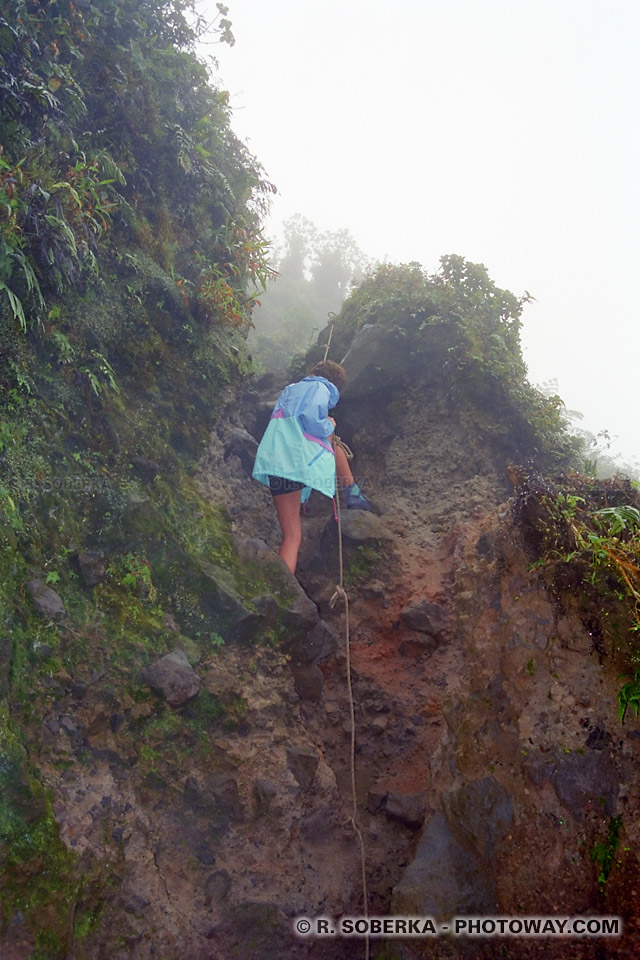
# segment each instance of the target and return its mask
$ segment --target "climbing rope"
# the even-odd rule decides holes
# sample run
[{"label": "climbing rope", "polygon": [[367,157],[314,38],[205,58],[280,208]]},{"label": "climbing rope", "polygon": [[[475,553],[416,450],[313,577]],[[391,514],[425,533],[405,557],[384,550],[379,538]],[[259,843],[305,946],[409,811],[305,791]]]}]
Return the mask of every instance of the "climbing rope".
[{"label": "climbing rope", "polygon": [[323,362],[327,360],[327,357],[335,325],[336,315],[330,312],[329,317],[330,331],[323,359]]},{"label": "climbing rope", "polygon": [[[346,673],[350,718],[350,765],[352,800],[352,812],[343,825],[345,832],[353,834],[357,837],[360,847],[362,888],[363,892],[363,916],[368,919],[368,898],[366,874],[366,855],[363,835],[357,821],[356,767],[355,746],[355,705],[352,684],[350,640],[350,621],[348,596],[344,588],[343,544],[341,521],[340,502],[336,476],[336,491],[335,502],[338,533],[339,581],[329,603],[332,610],[339,600],[343,600],[345,607],[345,633]],[[353,454],[340,438],[335,437],[334,443],[342,448],[349,459],[353,458]],[[369,960],[370,954],[369,935],[367,931],[365,938],[365,960]]]}]

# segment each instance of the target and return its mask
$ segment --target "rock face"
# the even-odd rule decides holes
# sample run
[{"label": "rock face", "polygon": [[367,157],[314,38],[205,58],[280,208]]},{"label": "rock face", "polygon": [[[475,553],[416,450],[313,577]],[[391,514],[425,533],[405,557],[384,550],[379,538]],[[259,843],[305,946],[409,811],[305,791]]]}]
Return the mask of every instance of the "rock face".
[{"label": "rock face", "polygon": [[[380,956],[403,960],[595,960],[637,957],[640,737],[632,717],[621,728],[617,716],[618,667],[594,652],[593,639],[577,608],[562,610],[531,564],[504,477],[504,464],[462,416],[453,419],[440,394],[419,395],[404,388],[373,397],[365,388],[370,371],[362,357],[362,377],[339,421],[356,452],[355,477],[385,509],[383,517],[343,510],[359,826],[364,836],[370,915],[430,915],[445,922],[455,915],[621,915],[627,926],[622,939],[433,938],[375,944]],[[81,866],[91,865],[73,915],[86,936],[70,938],[67,912],[59,935],[67,954],[79,960],[240,957],[244,960],[350,960],[365,953],[359,939],[296,937],[291,930],[294,917],[360,915],[363,909],[358,844],[345,825],[351,816],[351,703],[346,671],[347,627],[343,602],[330,606],[337,580],[335,524],[329,499],[314,495],[305,514],[298,579],[293,579],[278,558],[279,529],[269,494],[245,477],[251,442],[227,429],[212,438],[199,481],[213,503],[224,500],[234,529],[227,563],[205,557],[197,571],[200,605],[173,582],[174,613],[161,619],[149,603],[143,675],[115,658],[98,671],[88,655],[73,670],[56,665],[53,646],[33,648],[51,667],[31,714],[38,719],[28,757],[38,757],[64,847]],[[9,906],[0,941],[2,956],[28,957],[37,948],[18,905]],[[30,793],[26,758],[20,757],[5,792],[21,801],[25,822],[47,812]],[[87,649],[110,649],[99,624],[72,624]],[[12,642],[0,640],[0,699],[10,694]],[[44,632],[65,607],[49,595],[49,613],[32,614]],[[62,655],[69,640],[65,620],[55,620]],[[37,580],[32,592],[36,608],[47,585]],[[598,882],[610,852],[609,879]]]}]

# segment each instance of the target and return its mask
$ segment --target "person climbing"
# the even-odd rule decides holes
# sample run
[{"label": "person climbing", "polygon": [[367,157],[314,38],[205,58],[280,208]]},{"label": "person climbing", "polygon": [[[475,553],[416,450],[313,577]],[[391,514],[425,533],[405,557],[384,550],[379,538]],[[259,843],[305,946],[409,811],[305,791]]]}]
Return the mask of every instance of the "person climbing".
[{"label": "person climbing", "polygon": [[344,450],[334,443],[336,422],[327,412],[338,404],[340,392],[346,383],[345,369],[335,362],[325,360],[316,364],[307,376],[300,381],[287,386],[278,397],[269,422],[258,448],[252,477],[270,488],[282,533],[282,541],[279,554],[294,575],[303,532],[299,507],[315,489],[330,497],[336,493],[336,477],[340,488],[344,489],[347,509],[373,510],[372,506],[356,483]]}]

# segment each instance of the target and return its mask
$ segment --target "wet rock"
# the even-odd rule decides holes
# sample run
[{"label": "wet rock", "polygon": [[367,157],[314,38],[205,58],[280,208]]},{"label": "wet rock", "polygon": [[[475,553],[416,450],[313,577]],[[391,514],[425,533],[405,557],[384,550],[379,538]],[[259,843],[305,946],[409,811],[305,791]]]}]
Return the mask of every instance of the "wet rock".
[{"label": "wet rock", "polygon": [[221,817],[237,820],[242,819],[245,811],[240,799],[237,780],[223,773],[212,778],[207,784],[207,796],[210,796],[211,800],[206,809],[213,808],[214,813]]},{"label": "wet rock", "polygon": [[301,836],[306,840],[313,842],[323,841],[335,833],[334,812],[330,807],[320,807],[309,811],[302,821],[300,826]]},{"label": "wet rock", "polygon": [[9,637],[0,637],[0,698],[6,697],[9,689],[9,675],[12,656],[12,639]]},{"label": "wet rock", "polygon": [[309,790],[315,777],[319,761],[317,750],[311,746],[301,745],[296,745],[286,750],[287,764],[289,769],[297,781],[301,788],[305,791]]},{"label": "wet rock", "polygon": [[381,793],[383,792],[375,791],[369,791],[368,795],[366,807],[369,812],[374,815],[383,811],[386,803],[387,796],[387,792]]},{"label": "wet rock", "polygon": [[388,390],[390,382],[406,373],[407,359],[406,355],[407,345],[399,342],[394,330],[380,324],[365,324],[359,330],[342,362],[348,376],[348,381],[342,395],[350,399],[361,396],[366,396],[383,388]]},{"label": "wet rock", "polygon": [[258,447],[258,443],[254,437],[244,429],[240,427],[235,427],[231,430],[229,439],[225,447],[224,454],[225,463],[232,456],[236,456],[240,461],[242,468],[247,476],[251,476],[254,462]]},{"label": "wet rock", "polygon": [[59,594],[49,587],[41,579],[33,579],[27,582],[27,588],[34,604],[37,610],[45,617],[50,620],[62,620],[66,615],[66,610],[63,602]]},{"label": "wet rock", "polygon": [[316,664],[302,664],[298,666],[291,666],[291,671],[293,675],[295,691],[302,700],[316,703],[320,700],[324,683],[324,676],[321,669]]},{"label": "wet rock", "polygon": [[201,845],[196,850],[196,854],[198,861],[206,866],[212,866],[216,860],[215,856],[209,847],[205,845]]},{"label": "wet rock", "polygon": [[103,552],[99,551],[81,551],[77,556],[77,562],[81,578],[85,586],[92,587],[102,582],[105,575],[105,557]]},{"label": "wet rock", "polygon": [[264,779],[258,779],[253,785],[254,816],[258,818],[267,814],[269,811],[273,800],[277,794],[277,787],[272,781]]},{"label": "wet rock", "polygon": [[191,666],[184,651],[177,649],[153,663],[143,670],[141,674],[142,679],[153,689],[161,693],[165,698],[168,704],[174,708],[179,707],[196,697],[200,689],[200,680]]},{"label": "wet rock", "polygon": [[160,470],[159,465],[154,461],[148,458],[140,456],[132,457],[131,463],[134,470],[138,475],[142,479],[149,482],[155,480]]},{"label": "wet rock", "polygon": [[446,613],[441,605],[424,599],[418,599],[410,603],[403,608],[400,615],[403,621],[410,629],[427,634],[433,637],[439,637],[446,625]]},{"label": "wet rock", "polygon": [[424,655],[432,653],[440,646],[440,638],[423,633],[416,632],[405,636],[399,645],[398,649],[401,656],[418,659]]},{"label": "wet rock", "polygon": [[373,719],[370,724],[370,728],[373,733],[378,736],[383,734],[387,729],[389,725],[389,717],[381,714]]},{"label": "wet rock", "polygon": [[207,879],[205,883],[205,905],[208,907],[226,898],[231,890],[232,882],[229,873],[224,869],[211,874]]},{"label": "wet rock", "polygon": [[240,957],[244,960],[280,960],[284,956],[292,956],[294,951],[289,949],[289,943],[294,940],[289,923],[285,923],[276,905],[270,902],[248,900],[231,907],[228,914],[231,937],[231,943],[228,956]]},{"label": "wet rock", "polygon": [[[370,512],[359,510],[342,510],[341,515],[341,525],[344,538],[361,544],[374,541],[392,541],[396,539],[394,535],[379,517]],[[335,521],[330,521],[331,529],[335,530],[336,526]]]},{"label": "wet rock", "polygon": [[588,735],[586,742],[586,746],[595,750],[602,750],[612,743],[612,737],[610,733],[603,728],[597,727]]},{"label": "wet rock", "polygon": [[339,641],[338,636],[330,625],[321,619],[304,637],[297,640],[291,645],[291,654],[294,660],[304,664],[323,659],[330,655],[337,649]]},{"label": "wet rock", "polygon": [[296,579],[285,569],[276,555],[269,551],[271,558],[275,560],[273,571],[277,589],[284,595],[280,603],[275,595],[267,594],[252,598],[250,604],[241,597],[230,573],[221,567],[205,562],[200,563],[201,570],[211,585],[208,602],[212,615],[224,618],[228,624],[226,632],[236,640],[249,640],[259,631],[264,631],[276,626],[283,627],[293,635],[310,631],[319,619],[317,607],[308,597]]},{"label": "wet rock", "polygon": [[427,807],[425,791],[415,795],[395,794],[389,791],[386,798],[385,811],[387,818],[400,822],[411,829],[418,829],[424,825]]},{"label": "wet rock", "polygon": [[484,858],[489,860],[493,857],[496,846],[506,833],[513,819],[513,807],[510,797],[502,785],[493,777],[489,776],[477,781],[469,782],[443,796],[444,807],[449,823],[464,834],[475,849]]},{"label": "wet rock", "polygon": [[587,810],[594,809],[602,812],[611,817],[616,814],[618,791],[618,779],[615,766],[609,754],[599,750],[591,750],[583,755],[576,753],[562,755],[556,762],[556,767],[551,776],[551,781],[560,800],[570,811],[576,820],[581,820]]},{"label": "wet rock", "polygon": [[125,912],[132,915],[137,918],[141,919],[145,916],[146,912],[150,905],[150,901],[145,899],[143,896],[137,894],[133,894],[122,900],[122,905]]},{"label": "wet rock", "polygon": [[462,844],[452,832],[443,811],[439,811],[427,823],[417,849],[414,859],[393,891],[391,913],[397,915],[412,915],[431,916],[440,920],[445,920],[457,915],[495,914],[497,905],[493,877],[484,860],[473,849]]}]

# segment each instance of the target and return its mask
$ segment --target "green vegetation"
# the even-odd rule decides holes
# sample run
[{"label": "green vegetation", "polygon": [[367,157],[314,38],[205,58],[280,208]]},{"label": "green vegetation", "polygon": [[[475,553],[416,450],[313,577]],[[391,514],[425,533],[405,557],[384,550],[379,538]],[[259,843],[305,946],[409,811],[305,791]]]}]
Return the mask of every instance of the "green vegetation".
[{"label": "green vegetation", "polygon": [[591,852],[592,861],[597,864],[598,874],[597,880],[601,890],[604,890],[612,868],[615,861],[615,856],[620,844],[620,837],[623,827],[622,816],[611,817],[609,823],[607,836],[606,840],[595,845]]},{"label": "green vegetation", "polygon": [[364,545],[359,545],[350,555],[345,565],[344,576],[345,587],[356,587],[364,583],[372,577],[376,565],[380,558],[380,553],[379,542],[374,544]]},{"label": "green vegetation", "polygon": [[528,541],[536,558],[533,567],[541,572],[559,603],[576,604],[585,627],[593,638],[594,646],[602,658],[607,657],[624,668],[626,676],[631,676],[618,695],[620,721],[624,719],[629,706],[637,713],[640,693],[638,666],[640,658],[640,499],[632,481],[620,477],[600,481],[577,473],[563,478],[562,484],[534,476],[522,478],[516,502],[516,515],[523,526]]},{"label": "green vegetation", "polygon": [[[528,384],[520,343],[521,314],[524,306],[531,298],[527,292],[521,298],[494,285],[483,265],[470,263],[460,256],[442,256],[439,271],[428,275],[418,263],[399,265],[384,264],[376,268],[348,297],[337,319],[329,356],[338,360],[346,354],[354,336],[364,325],[378,325],[386,334],[385,344],[390,359],[371,375],[370,389],[378,394],[391,390],[395,378],[428,386],[437,382],[447,391],[453,407],[476,411],[476,429],[502,447],[504,454],[520,461],[533,459],[540,468],[548,469],[578,465],[581,443],[567,434],[562,402],[558,396],[548,398]],[[295,374],[324,356],[324,345],[318,345],[293,369]]]},{"label": "green vegetation", "polygon": [[[72,773],[91,762],[94,748],[68,717],[50,754],[42,718],[59,715],[59,702],[77,688],[99,701],[96,737],[109,736],[109,717],[121,732],[119,745],[143,769],[173,771],[194,743],[203,750],[214,724],[238,725],[247,706],[236,696],[223,705],[204,692],[190,712],[178,718],[136,681],[141,668],[182,642],[193,663],[234,639],[233,619],[252,606],[270,577],[235,557],[227,513],[204,499],[194,476],[196,463],[236,384],[252,369],[245,341],[256,299],[272,273],[260,223],[274,188],[231,128],[228,94],[212,85],[208,69],[192,52],[203,25],[191,0],[0,0],[0,583],[1,648],[0,699],[0,932],[18,909],[35,944],[33,956],[51,960],[68,955],[72,939],[89,941],[100,922],[100,898],[86,898],[87,887],[109,882],[113,863],[91,866],[62,845],[47,792],[27,758],[49,757],[50,767]],[[49,619],[35,608],[27,584],[36,577],[62,597],[66,615]],[[86,550],[103,556],[103,572],[89,586],[79,559]],[[217,40],[233,42],[225,7],[218,3]]]}]

